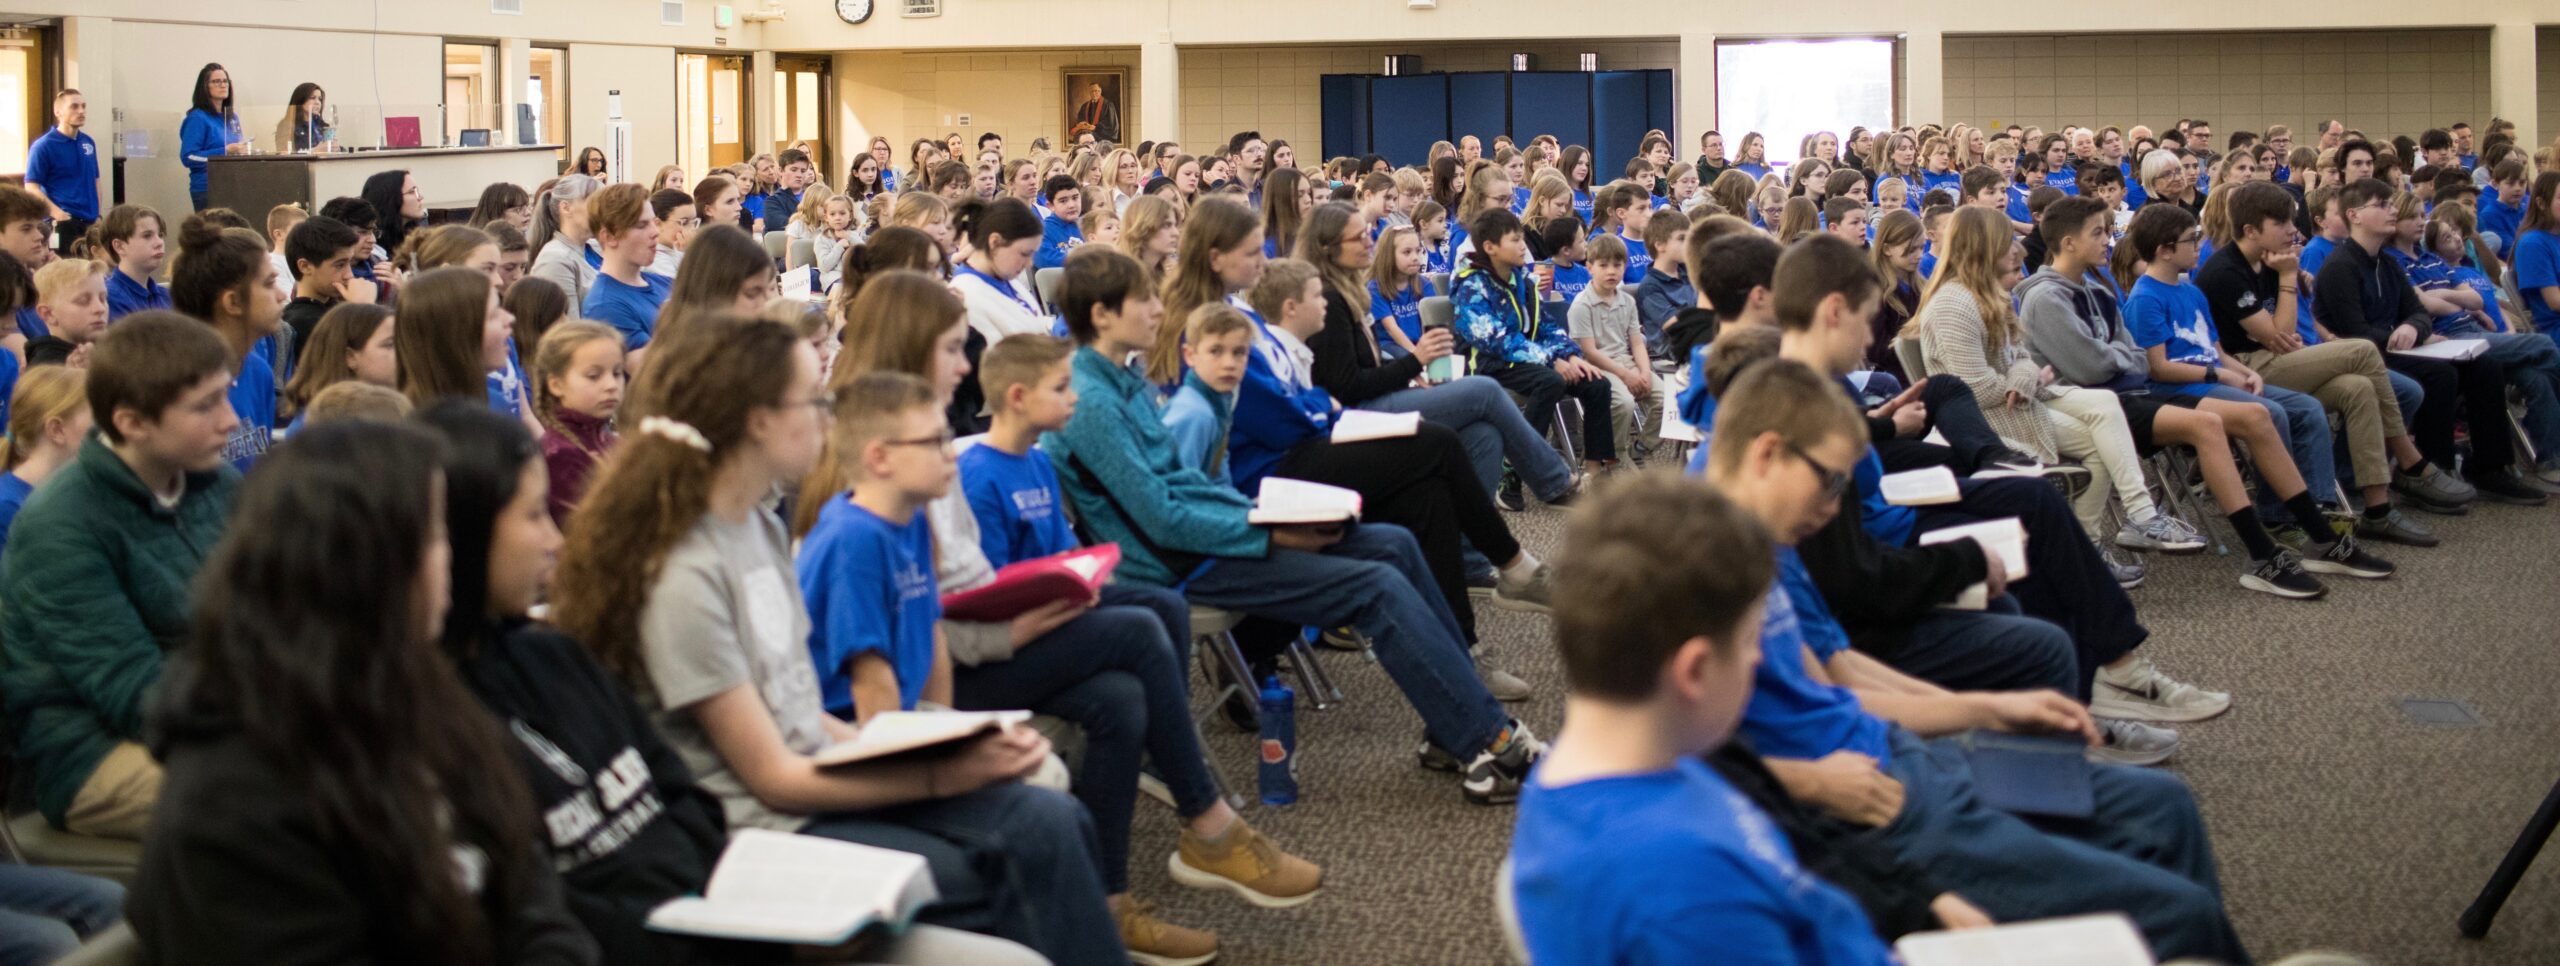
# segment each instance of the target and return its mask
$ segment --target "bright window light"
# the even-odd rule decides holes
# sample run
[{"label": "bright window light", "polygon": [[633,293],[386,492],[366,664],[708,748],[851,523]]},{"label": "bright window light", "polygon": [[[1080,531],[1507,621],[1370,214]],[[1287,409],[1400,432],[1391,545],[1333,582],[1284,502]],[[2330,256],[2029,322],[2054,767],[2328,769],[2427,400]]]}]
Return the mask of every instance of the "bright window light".
[{"label": "bright window light", "polygon": [[1894,42],[1886,38],[1811,41],[1754,41],[1718,43],[1716,52],[1718,124],[1729,158],[1737,158],[1745,134],[1756,131],[1764,136],[1767,163],[1781,165],[1796,162],[1804,136],[1826,130],[1845,139],[1850,127],[1891,128],[1895,101]]}]

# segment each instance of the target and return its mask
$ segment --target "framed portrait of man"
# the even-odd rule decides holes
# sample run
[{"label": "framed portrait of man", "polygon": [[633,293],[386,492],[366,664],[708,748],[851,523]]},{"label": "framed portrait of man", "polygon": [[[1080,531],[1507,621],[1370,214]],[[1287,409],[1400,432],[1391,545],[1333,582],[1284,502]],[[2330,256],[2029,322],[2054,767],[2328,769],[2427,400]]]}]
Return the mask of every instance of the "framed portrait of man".
[{"label": "framed portrait of man", "polygon": [[1122,67],[1070,67],[1063,70],[1062,97],[1064,102],[1066,146],[1076,145],[1090,135],[1093,140],[1118,143],[1124,139],[1123,122],[1129,69]]}]

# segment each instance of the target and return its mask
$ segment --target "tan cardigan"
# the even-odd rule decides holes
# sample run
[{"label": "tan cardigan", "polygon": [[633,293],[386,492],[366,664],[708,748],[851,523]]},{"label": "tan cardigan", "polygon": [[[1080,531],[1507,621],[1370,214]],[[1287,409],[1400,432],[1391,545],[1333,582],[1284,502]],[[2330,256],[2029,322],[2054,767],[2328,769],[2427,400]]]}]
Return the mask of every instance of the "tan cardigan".
[{"label": "tan cardigan", "polygon": [[[2040,378],[2040,370],[2022,339],[2014,339],[1995,353],[1989,342],[1986,325],[1971,291],[1958,284],[1943,285],[1920,309],[1918,331],[1924,364],[1931,373],[1945,373],[1962,381],[1970,389],[1991,428],[2041,461],[2054,462],[2058,455],[2041,399],[2048,394]],[[2007,406],[2007,395],[2014,391],[2028,401],[2014,408]]]}]

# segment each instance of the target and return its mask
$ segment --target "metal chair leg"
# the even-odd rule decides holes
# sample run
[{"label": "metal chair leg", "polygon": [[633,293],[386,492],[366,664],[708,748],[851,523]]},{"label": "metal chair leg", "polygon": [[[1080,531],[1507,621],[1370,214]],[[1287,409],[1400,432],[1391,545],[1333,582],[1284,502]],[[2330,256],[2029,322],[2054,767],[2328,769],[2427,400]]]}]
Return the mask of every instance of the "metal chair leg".
[{"label": "metal chair leg", "polygon": [[1295,670],[1314,710],[1323,711],[1330,710],[1342,702],[1343,696],[1319,663],[1312,649],[1302,635],[1291,640],[1287,650],[1289,662]]},{"label": "metal chair leg", "polygon": [[1194,648],[1209,654],[1227,673],[1228,681],[1212,698],[1203,711],[1194,716],[1195,735],[1199,736],[1205,765],[1220,796],[1232,808],[1242,810],[1249,800],[1226,776],[1214,755],[1208,754],[1204,723],[1231,697],[1241,693],[1248,694],[1251,680],[1249,666],[1231,632],[1222,631],[1217,633],[1197,635]]}]

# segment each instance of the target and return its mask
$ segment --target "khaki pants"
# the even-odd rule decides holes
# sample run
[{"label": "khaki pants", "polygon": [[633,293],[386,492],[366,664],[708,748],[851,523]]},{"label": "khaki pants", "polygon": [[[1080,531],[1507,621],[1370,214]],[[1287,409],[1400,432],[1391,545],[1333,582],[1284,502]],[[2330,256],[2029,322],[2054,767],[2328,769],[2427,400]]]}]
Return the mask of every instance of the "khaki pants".
[{"label": "khaki pants", "polygon": [[81,787],[65,813],[65,829],[78,834],[138,841],[144,837],[162,785],[163,769],[140,744],[125,741],[115,746]]},{"label": "khaki pants", "polygon": [[1651,394],[1641,397],[1635,396],[1629,386],[1616,374],[1603,372],[1603,376],[1611,386],[1613,436],[1620,459],[1632,465],[1637,443],[1650,447],[1658,440],[1660,425],[1660,409]]},{"label": "khaki pants", "polygon": [[2099,389],[2071,388],[2042,403],[2059,454],[2082,463],[2096,478],[2074,501],[2074,512],[2091,537],[2103,540],[2113,537],[2114,529],[2106,526],[2106,505],[2111,498],[2120,502],[2128,520],[2146,515],[2154,509],[2139,453],[2133,441],[2120,403],[2114,393]]},{"label": "khaki pants", "polygon": [[2258,371],[2269,384],[2312,395],[2345,420],[2345,439],[2359,485],[2378,485],[2392,481],[2394,467],[2383,440],[2408,435],[2378,347],[2363,339],[2347,339],[2311,346],[2281,355],[2263,350],[2242,355],[2240,360]]}]

